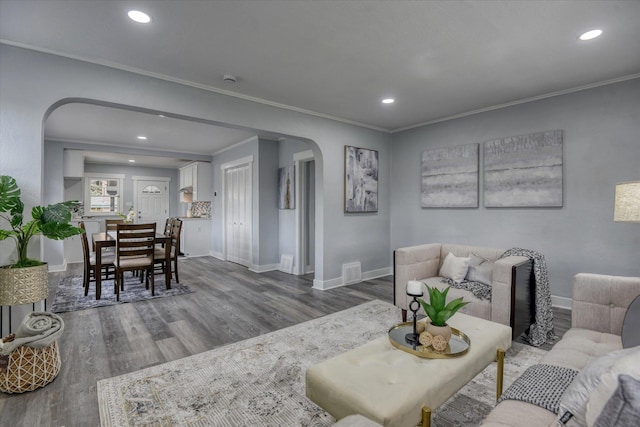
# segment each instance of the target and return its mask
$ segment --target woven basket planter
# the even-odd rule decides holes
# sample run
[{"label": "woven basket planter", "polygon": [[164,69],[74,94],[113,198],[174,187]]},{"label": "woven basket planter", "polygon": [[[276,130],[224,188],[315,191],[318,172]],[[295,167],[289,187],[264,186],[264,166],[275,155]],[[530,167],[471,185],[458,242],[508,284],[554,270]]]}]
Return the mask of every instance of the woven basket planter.
[{"label": "woven basket planter", "polygon": [[32,391],[38,388],[43,387],[55,379],[59,372],[61,365],[61,361],[57,342],[54,342],[50,345],[43,348],[33,348],[25,346],[21,346],[14,350],[10,355],[6,372],[0,369],[0,391],[11,394]]},{"label": "woven basket planter", "polygon": [[0,305],[19,305],[44,300],[48,295],[48,266],[46,263],[38,266],[21,268],[16,268],[0,267]]}]

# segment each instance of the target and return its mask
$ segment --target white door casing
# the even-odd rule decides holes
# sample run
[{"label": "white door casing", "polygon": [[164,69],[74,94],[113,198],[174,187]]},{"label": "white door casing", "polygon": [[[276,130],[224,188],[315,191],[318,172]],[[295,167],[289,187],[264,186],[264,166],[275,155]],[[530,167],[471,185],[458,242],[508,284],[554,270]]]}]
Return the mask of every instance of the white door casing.
[{"label": "white door casing", "polygon": [[[296,238],[295,242],[296,248],[294,274],[299,275],[305,274],[314,268],[315,260],[306,260],[308,254],[312,253],[315,259],[315,251],[306,251],[305,248],[310,247],[315,247],[315,228],[310,230],[305,226],[306,222],[305,218],[309,218],[307,205],[313,206],[315,210],[315,202],[310,204],[304,202],[305,198],[304,192],[306,188],[304,181],[305,177],[302,171],[306,169],[305,164],[314,160],[313,150],[307,150],[307,151],[296,153],[293,156],[296,171],[295,176],[296,184],[295,182],[296,200],[299,200],[295,223],[295,230]],[[314,234],[308,235],[310,231]],[[308,240],[313,239],[313,241]]]},{"label": "white door casing", "polygon": [[169,203],[169,191],[168,189],[170,178],[148,177],[133,177],[134,183],[134,209],[137,215],[136,220],[137,223],[147,223],[154,222],[157,224],[156,229],[161,232],[164,230],[165,222],[169,215],[168,207]]}]

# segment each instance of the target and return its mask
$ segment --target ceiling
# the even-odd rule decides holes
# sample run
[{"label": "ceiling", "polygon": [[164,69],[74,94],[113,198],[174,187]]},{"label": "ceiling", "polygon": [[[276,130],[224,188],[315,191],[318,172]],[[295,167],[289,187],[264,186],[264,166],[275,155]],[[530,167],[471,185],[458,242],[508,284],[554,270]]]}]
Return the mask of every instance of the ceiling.
[{"label": "ceiling", "polygon": [[[120,1],[64,0],[0,0],[0,42],[31,48],[204,86],[216,91],[391,132],[488,109],[614,81],[640,77],[640,1],[324,1],[247,1],[157,0]],[[103,132],[87,134],[105,115],[85,112],[86,126],[77,129],[46,123],[55,138],[91,139],[104,144],[127,144],[127,136]],[[186,141],[184,150],[198,152],[204,125],[199,123],[182,127],[176,135]],[[233,144],[247,135],[215,127],[216,147]],[[125,15],[134,6],[152,16],[151,24],[136,24]],[[126,115],[117,119],[124,129],[134,131],[140,116]],[[585,43],[577,38],[582,32],[601,27],[603,36]],[[171,148],[169,140],[150,138],[147,146],[159,149]],[[226,73],[237,76],[237,83],[226,83],[221,77]],[[396,99],[395,104],[383,105],[380,101],[388,96]],[[83,114],[80,108],[69,108],[69,114]],[[216,149],[208,146],[209,155]]]},{"label": "ceiling", "polygon": [[[195,159],[203,160],[197,156],[211,154],[255,136],[257,133],[175,118],[165,115],[152,114],[88,104],[73,103],[63,105],[52,112],[45,123],[45,140],[70,142],[86,145],[107,146],[114,151],[108,152],[85,149],[85,163],[130,165],[133,159],[136,166],[178,168]],[[140,140],[137,136],[144,136],[147,140]]]}]

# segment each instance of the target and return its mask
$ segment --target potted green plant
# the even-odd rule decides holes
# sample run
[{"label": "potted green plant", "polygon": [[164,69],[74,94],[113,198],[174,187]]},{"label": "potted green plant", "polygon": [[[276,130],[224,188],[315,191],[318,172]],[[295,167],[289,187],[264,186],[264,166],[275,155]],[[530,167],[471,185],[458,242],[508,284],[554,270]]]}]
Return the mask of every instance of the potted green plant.
[{"label": "potted green plant", "polygon": [[11,238],[15,241],[17,252],[17,259],[12,260],[12,264],[0,268],[0,305],[18,305],[45,299],[48,295],[48,278],[47,264],[41,261],[28,258],[27,251],[31,238],[36,235],[42,235],[53,240],[61,240],[84,232],[80,229],[69,224],[72,217],[71,209],[78,205],[77,201],[62,202],[44,207],[40,206],[34,206],[31,212],[32,219],[25,223],[23,213],[24,205],[21,199],[21,192],[14,178],[3,174],[0,178],[0,218],[8,222],[10,229],[0,228],[0,241]]},{"label": "potted green plant", "polygon": [[426,286],[429,294],[429,298],[430,302],[428,303],[421,298],[417,298],[431,322],[427,324],[425,330],[433,336],[443,336],[448,344],[451,335],[451,329],[446,322],[461,308],[470,302],[464,302],[462,297],[453,300],[446,304],[446,297],[450,287],[448,287],[441,291],[438,288]]}]

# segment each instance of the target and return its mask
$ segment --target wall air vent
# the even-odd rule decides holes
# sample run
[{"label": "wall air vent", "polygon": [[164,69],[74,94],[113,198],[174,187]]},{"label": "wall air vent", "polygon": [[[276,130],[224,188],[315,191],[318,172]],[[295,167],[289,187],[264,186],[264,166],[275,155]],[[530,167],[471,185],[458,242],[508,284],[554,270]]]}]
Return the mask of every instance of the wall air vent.
[{"label": "wall air vent", "polygon": [[293,259],[294,259],[293,255],[289,255],[283,254],[281,257],[279,268],[280,271],[290,274],[293,274]]},{"label": "wall air vent", "polygon": [[342,275],[344,284],[350,284],[357,283],[362,281],[361,264],[360,262],[355,262],[351,263],[343,264],[342,269]]}]

